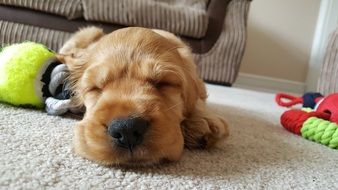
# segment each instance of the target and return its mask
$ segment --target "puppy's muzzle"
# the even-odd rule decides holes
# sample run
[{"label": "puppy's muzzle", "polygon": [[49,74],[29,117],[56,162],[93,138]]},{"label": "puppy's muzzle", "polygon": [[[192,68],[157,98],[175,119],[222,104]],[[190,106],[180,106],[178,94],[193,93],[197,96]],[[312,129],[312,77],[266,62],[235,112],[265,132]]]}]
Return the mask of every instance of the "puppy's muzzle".
[{"label": "puppy's muzzle", "polygon": [[113,136],[114,142],[115,144],[120,147],[129,149],[131,151],[136,146],[142,143],[143,141],[144,135],[149,127],[149,122],[139,117],[135,117],[137,118],[126,118],[113,120],[109,126],[108,127],[108,133],[112,138]]}]

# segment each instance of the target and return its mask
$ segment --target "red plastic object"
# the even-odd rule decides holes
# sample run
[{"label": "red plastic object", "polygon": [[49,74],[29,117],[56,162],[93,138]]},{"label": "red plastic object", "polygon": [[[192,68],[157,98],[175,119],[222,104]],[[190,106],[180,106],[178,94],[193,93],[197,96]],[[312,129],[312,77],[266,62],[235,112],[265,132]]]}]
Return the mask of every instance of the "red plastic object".
[{"label": "red plastic object", "polygon": [[316,109],[316,112],[320,112],[329,114],[330,116],[329,120],[338,124],[338,93],[333,93],[335,94],[331,94],[324,98],[322,100],[319,104]]}]

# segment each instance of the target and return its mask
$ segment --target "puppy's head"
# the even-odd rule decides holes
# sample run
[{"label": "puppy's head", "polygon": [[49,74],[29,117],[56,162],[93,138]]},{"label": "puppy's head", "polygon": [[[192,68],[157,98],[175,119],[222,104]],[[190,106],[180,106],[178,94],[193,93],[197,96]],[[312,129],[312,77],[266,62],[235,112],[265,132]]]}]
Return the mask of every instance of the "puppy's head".
[{"label": "puppy's head", "polygon": [[194,106],[198,97],[198,79],[193,62],[183,58],[180,51],[187,51],[185,47],[156,33],[151,30],[139,28],[129,28],[119,30],[104,36],[89,48],[80,51],[67,61],[72,73],[76,98],[80,104],[85,104],[86,110],[84,118],[75,128],[75,149],[77,153],[89,159],[97,161],[103,164],[141,164],[156,163],[162,160],[178,161],[184,146],[184,141],[180,125],[185,117]]}]

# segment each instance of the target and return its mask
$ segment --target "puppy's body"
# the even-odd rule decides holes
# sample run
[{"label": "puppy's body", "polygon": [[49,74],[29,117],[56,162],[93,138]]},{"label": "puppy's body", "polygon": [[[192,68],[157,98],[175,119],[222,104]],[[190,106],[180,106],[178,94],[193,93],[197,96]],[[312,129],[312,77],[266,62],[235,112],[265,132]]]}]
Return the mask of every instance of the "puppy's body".
[{"label": "puppy's body", "polygon": [[[206,92],[204,84],[197,74],[195,65],[189,48],[180,40],[170,33],[164,31],[133,27],[118,30],[106,35],[98,28],[90,27],[79,31],[61,48],[59,58],[63,60],[70,69],[75,101],[87,108],[84,118],[75,128],[75,150],[79,155],[103,164],[135,164],[156,163],[162,160],[176,161],[180,158],[184,145],[191,148],[199,148],[210,147],[228,135],[226,123],[221,119],[208,111],[205,106]],[[139,128],[145,128],[140,133]]]}]

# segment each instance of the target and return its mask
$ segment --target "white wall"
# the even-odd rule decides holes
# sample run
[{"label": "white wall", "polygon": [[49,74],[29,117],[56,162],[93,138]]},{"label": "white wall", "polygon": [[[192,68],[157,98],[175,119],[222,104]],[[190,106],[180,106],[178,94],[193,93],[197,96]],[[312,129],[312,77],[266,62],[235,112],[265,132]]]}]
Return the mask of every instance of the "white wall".
[{"label": "white wall", "polygon": [[245,53],[240,70],[240,75],[251,76],[266,77],[273,80],[286,81],[299,85],[305,84],[310,59],[312,44],[314,36],[320,4],[320,0],[253,0],[250,9],[248,23],[248,39]]}]

